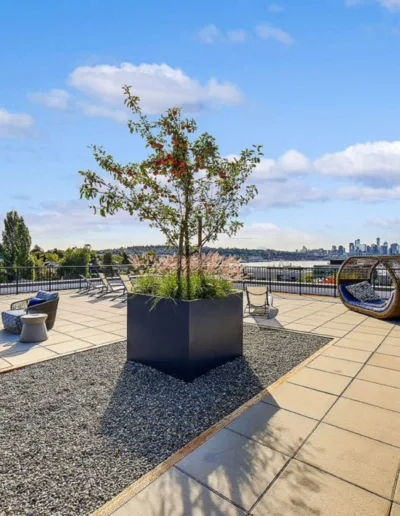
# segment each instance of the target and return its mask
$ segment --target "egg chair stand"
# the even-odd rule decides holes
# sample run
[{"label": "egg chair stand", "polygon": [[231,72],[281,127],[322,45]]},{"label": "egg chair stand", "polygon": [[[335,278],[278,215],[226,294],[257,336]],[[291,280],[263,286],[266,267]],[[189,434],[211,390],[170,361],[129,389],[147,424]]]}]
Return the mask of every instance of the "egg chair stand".
[{"label": "egg chair stand", "polygon": [[[356,257],[350,257],[343,262],[338,272],[337,281],[339,297],[345,306],[350,310],[379,319],[391,319],[400,318],[400,256],[360,256]],[[392,281],[392,291],[388,299],[379,299],[371,301],[361,301],[352,295],[347,289],[348,286],[367,281],[371,284],[371,280],[373,279],[376,269],[385,269]]]}]

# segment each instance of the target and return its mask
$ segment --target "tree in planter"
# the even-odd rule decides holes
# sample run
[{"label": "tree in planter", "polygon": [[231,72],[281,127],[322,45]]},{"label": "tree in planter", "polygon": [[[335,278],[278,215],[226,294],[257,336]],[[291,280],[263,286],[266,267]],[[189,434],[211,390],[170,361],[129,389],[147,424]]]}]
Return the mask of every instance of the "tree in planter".
[{"label": "tree in planter", "polygon": [[[156,120],[150,120],[141,110],[138,97],[131,94],[130,87],[124,86],[125,103],[132,111],[135,118],[127,123],[131,133],[136,133],[143,138],[150,153],[143,161],[121,165],[101,147],[92,146],[95,160],[102,169],[111,175],[112,181],[107,181],[93,171],[79,171],[85,177],[81,189],[81,196],[91,200],[96,199],[98,204],[92,207],[103,216],[112,215],[121,209],[159,229],[164,234],[168,246],[176,249],[177,253],[175,299],[189,299],[193,297],[191,281],[191,258],[194,253],[201,253],[202,246],[216,240],[220,233],[234,235],[243,225],[238,219],[240,208],[254,198],[257,192],[256,187],[245,183],[260,160],[261,146],[256,146],[251,150],[243,150],[239,157],[232,160],[222,157],[214,138],[207,133],[200,134],[196,139],[193,135],[197,132],[196,121],[183,118],[179,108],[173,108]],[[197,236],[197,246],[192,245]],[[183,270],[186,276],[183,282]]]}]

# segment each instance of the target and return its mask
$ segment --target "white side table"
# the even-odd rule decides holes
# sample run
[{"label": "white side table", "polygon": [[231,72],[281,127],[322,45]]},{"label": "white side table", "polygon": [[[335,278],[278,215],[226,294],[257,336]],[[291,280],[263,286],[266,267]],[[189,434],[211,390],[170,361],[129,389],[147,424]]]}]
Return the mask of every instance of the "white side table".
[{"label": "white side table", "polygon": [[47,314],[34,313],[36,314],[28,314],[21,316],[23,326],[20,338],[20,342],[36,342],[48,340],[48,336],[46,327],[45,322],[47,318]]}]

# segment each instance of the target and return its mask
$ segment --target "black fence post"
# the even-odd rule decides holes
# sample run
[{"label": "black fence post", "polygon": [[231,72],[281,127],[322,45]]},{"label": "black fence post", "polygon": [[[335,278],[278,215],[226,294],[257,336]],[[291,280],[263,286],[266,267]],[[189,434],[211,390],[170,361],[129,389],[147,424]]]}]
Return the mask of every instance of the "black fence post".
[{"label": "black fence post", "polygon": [[299,268],[299,295],[302,295],[302,268]]}]

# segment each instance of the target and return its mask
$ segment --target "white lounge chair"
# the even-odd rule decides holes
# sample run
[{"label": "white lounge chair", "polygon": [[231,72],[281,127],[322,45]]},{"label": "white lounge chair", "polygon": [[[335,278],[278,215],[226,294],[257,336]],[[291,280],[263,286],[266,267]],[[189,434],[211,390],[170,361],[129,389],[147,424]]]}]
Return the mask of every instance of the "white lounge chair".
[{"label": "white lounge chair", "polygon": [[273,299],[271,295],[268,295],[268,291],[267,287],[263,286],[247,286],[246,289],[247,304],[245,310],[246,310],[253,315],[266,315],[270,313],[270,309],[273,305]]}]

